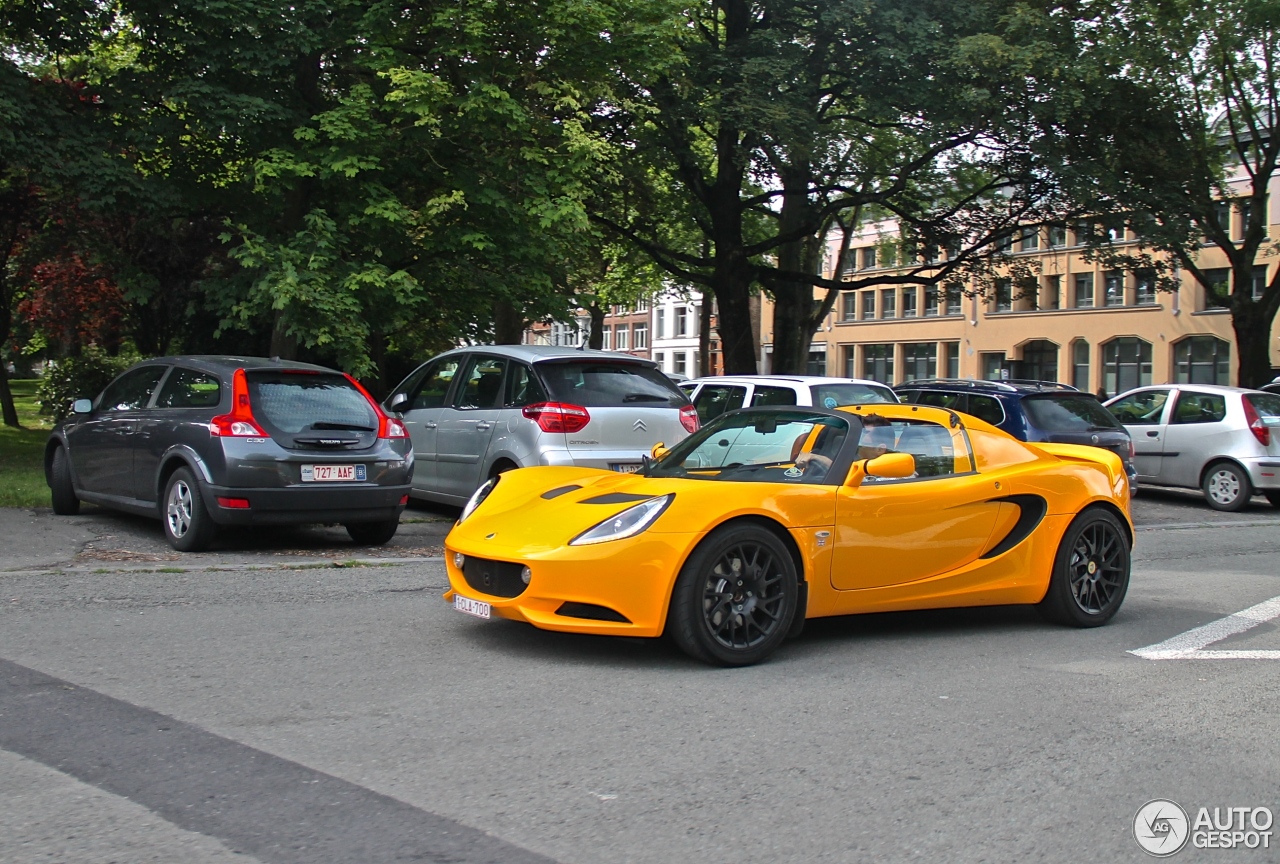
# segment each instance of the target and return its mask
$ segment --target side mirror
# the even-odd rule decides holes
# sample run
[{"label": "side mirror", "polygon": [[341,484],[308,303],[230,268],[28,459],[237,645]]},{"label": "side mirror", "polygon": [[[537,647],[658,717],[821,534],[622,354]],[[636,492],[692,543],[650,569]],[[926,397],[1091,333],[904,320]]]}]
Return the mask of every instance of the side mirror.
[{"label": "side mirror", "polygon": [[91,414],[93,409],[91,400],[82,398],[74,400],[72,407],[72,412],[76,414]]},{"label": "side mirror", "polygon": [[868,476],[896,479],[900,479],[909,477],[916,472],[915,457],[909,453],[887,453],[867,461],[865,469]]},{"label": "side mirror", "polygon": [[388,411],[399,413],[403,411],[405,407],[410,403],[407,395],[403,393],[397,393],[391,397],[387,404]]},{"label": "side mirror", "polygon": [[663,442],[658,442],[651,448],[650,455],[653,460],[660,460],[669,450]]}]

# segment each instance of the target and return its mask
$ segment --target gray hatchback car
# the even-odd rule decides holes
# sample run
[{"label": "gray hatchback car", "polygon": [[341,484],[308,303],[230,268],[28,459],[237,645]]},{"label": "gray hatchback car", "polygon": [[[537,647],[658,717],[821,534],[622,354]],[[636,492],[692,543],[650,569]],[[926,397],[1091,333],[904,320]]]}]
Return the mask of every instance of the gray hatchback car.
[{"label": "gray hatchback car", "polygon": [[418,465],[413,478],[413,496],[451,504],[462,504],[488,479],[509,469],[541,465],[583,466],[626,472],[638,470],[655,443],[672,446],[698,428],[698,415],[682,391],[650,361],[620,353],[545,346],[500,346],[466,347],[443,353],[419,367],[395,388],[383,406],[402,417],[412,438]]},{"label": "gray hatchback car", "polygon": [[378,545],[393,537],[408,496],[415,461],[402,421],[388,416],[352,377],[320,366],[253,358],[186,356],[151,359],[127,369],[94,400],[77,399],[70,416],[54,428],[45,450],[45,470],[56,514],[76,514],[82,501],[162,519],[169,544],[182,552],[208,548],[220,526],[341,522],[356,543]]}]

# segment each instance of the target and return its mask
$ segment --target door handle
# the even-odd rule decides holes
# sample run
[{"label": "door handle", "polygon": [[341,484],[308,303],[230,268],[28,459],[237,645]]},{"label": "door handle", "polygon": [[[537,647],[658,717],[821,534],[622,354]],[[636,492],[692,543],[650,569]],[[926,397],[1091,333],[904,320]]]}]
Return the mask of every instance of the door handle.
[{"label": "door handle", "polygon": [[1154,438],[1158,438],[1160,433],[1154,430],[1152,431],[1147,431],[1146,433],[1147,437]]},{"label": "door handle", "polygon": [[492,423],[487,421],[478,421],[475,427],[477,431],[486,431],[492,428]]},{"label": "door handle", "polygon": [[437,428],[438,423],[431,421],[423,421],[423,427],[427,429],[433,429]]}]

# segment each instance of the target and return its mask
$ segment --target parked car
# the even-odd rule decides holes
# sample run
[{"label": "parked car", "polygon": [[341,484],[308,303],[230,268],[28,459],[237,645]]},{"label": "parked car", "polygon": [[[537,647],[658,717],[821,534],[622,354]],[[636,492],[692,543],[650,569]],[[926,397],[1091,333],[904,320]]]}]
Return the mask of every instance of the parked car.
[{"label": "parked car", "polygon": [[44,465],[55,513],[76,514],[82,501],[162,519],[169,544],[181,551],[197,551],[209,547],[220,526],[341,522],[357,544],[384,544],[395,534],[415,468],[405,426],[385,412],[352,377],[320,366],[255,358],[180,356],[144,361],[125,370],[94,399],[76,399],[71,414],[54,428],[46,447]]},{"label": "parked car", "polygon": [[[1051,620],[1078,628],[1104,625],[1121,606],[1129,583],[1132,537],[1127,476],[1118,457],[1101,449],[1049,444],[1033,448],[949,411],[917,406],[871,404],[832,411],[818,408],[749,408],[724,414],[655,460],[644,473],[619,479],[601,471],[579,468],[535,468],[495,478],[476,492],[443,544],[450,587],[443,597],[458,610],[483,619],[505,618],[548,630],[618,636],[669,637],[691,656],[715,665],[742,666],[763,660],[790,636],[799,635],[806,618],[971,605],[1034,604]],[[881,432],[888,451],[866,457],[862,431]],[[875,412],[879,426],[862,425]]]},{"label": "parked car", "polygon": [[1262,391],[1278,394],[1280,394],[1280,377],[1277,377],[1271,382],[1258,389],[1264,390]]},{"label": "parked car", "polygon": [[697,415],[683,393],[650,361],[621,353],[543,346],[484,346],[457,349],[441,354],[419,367],[395,388],[383,405],[403,418],[411,436],[417,460],[412,492],[415,497],[460,505],[487,479],[510,469],[540,465],[577,465],[620,471],[637,471],[656,442],[672,446],[698,428]]},{"label": "parked car", "polygon": [[681,383],[680,387],[688,394],[697,411],[700,422],[704,424],[723,413],[745,407],[774,406],[813,406],[831,409],[849,405],[899,402],[891,388],[878,382],[859,379],[812,376],[759,375],[755,376],[718,376],[701,378]]},{"label": "parked car", "polygon": [[994,381],[963,379],[922,379],[899,385],[895,390],[904,402],[947,408],[977,417],[1023,441],[1032,442],[1085,444],[1104,448],[1119,455],[1131,480],[1137,475],[1133,462],[1133,445],[1130,434],[1094,395],[1054,382],[1032,381]]},{"label": "parked car", "polygon": [[1272,505],[1280,507],[1280,394],[1215,385],[1170,384],[1144,387],[1123,393],[1105,403],[1112,413],[1123,422],[1135,441],[1137,480],[1142,484],[1202,489],[1210,508],[1235,512],[1245,507],[1253,493],[1262,493]]}]

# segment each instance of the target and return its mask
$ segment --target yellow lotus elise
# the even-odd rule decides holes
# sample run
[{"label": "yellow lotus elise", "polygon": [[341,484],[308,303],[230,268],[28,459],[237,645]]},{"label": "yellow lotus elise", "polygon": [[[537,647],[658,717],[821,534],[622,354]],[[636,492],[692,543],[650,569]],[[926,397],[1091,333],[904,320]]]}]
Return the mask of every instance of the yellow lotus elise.
[{"label": "yellow lotus elise", "polygon": [[1088,446],[1023,443],[977,418],[929,406],[876,404],[837,409],[753,408],[724,414],[670,450],[654,447],[654,458],[635,474],[571,467],[534,467],[507,472],[476,491],[445,541],[450,590],[444,595],[458,610],[486,619],[495,615],[558,631],[652,637],[668,634],[687,654],[714,665],[737,666],[757,663],[802,629],[805,619],[871,612],[1008,604],[1036,604],[1052,621],[1084,628],[1104,624],[1117,612],[1128,588],[1133,537],[1127,476],[1118,455]]}]

